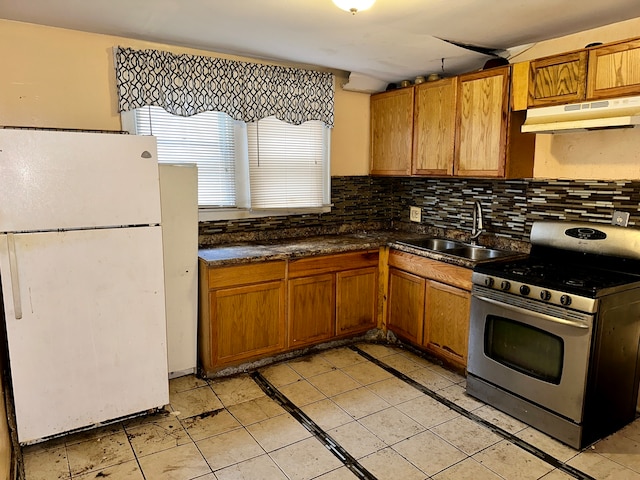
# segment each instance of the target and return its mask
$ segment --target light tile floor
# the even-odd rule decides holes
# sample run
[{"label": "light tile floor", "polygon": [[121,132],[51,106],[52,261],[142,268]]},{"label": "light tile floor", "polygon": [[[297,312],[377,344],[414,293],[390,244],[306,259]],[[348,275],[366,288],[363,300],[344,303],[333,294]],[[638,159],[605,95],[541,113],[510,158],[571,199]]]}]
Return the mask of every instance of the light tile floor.
[{"label": "light tile floor", "polygon": [[[159,413],[60,438],[23,448],[26,480],[111,478],[121,480],[279,480],[342,480],[358,478],[289,413],[267,395],[249,375],[205,381],[190,375],[170,381],[170,405]],[[428,396],[345,346],[260,369],[261,374],[328,434],[377,479],[425,480],[474,480],[525,479],[563,480],[573,478]],[[463,391],[466,379],[403,349],[373,344],[358,344],[360,349],[468,410],[598,480],[640,480],[640,419],[582,452],[571,449],[516,420],[472,398]]]}]

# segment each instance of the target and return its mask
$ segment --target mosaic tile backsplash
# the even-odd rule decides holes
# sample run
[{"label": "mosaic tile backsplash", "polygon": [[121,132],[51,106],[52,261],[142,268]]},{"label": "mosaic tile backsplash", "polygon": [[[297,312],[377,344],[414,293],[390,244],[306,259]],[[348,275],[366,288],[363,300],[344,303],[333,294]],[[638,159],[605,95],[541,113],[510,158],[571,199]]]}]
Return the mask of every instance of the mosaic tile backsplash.
[{"label": "mosaic tile backsplash", "polygon": [[333,207],[330,213],[200,223],[200,245],[210,245],[247,232],[255,236],[267,238],[343,232],[361,229],[383,229],[414,230],[420,226],[409,222],[409,206],[420,206],[422,213],[421,226],[470,231],[472,222],[473,202],[479,200],[483,208],[485,228],[489,234],[527,242],[532,223],[537,220],[553,220],[584,221],[609,224],[615,209],[630,213],[629,227],[640,226],[640,181],[632,180],[607,181],[541,180],[516,180],[348,176],[344,177],[332,177],[332,197]]}]

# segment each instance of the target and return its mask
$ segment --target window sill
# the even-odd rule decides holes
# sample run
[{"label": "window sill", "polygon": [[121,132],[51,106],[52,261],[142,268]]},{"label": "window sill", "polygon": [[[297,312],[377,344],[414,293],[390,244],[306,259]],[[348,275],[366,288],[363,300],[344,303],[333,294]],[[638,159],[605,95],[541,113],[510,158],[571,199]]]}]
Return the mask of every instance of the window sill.
[{"label": "window sill", "polygon": [[229,209],[209,209],[203,208],[199,209],[199,222],[226,220],[243,219],[295,215],[327,213],[331,212],[331,205],[313,208],[260,210],[242,209],[233,208]]}]

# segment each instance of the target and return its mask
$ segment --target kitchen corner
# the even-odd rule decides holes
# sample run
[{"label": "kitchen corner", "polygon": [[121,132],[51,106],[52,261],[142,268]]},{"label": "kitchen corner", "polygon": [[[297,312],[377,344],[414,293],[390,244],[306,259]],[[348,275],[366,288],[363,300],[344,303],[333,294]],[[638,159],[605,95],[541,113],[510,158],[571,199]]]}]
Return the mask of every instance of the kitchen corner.
[{"label": "kitchen corner", "polygon": [[[208,267],[225,266],[246,263],[293,259],[313,256],[343,253],[353,251],[377,249],[381,247],[392,247],[397,250],[404,251],[472,269],[477,260],[453,253],[447,253],[431,248],[423,248],[411,244],[423,238],[430,238],[428,234],[418,234],[409,232],[389,231],[380,230],[363,233],[355,233],[331,234],[308,237],[281,238],[268,241],[242,242],[235,242],[199,249],[198,254],[201,261],[205,262]],[[507,246],[511,248],[517,247],[525,251],[507,250],[501,249],[502,252],[515,255],[526,252],[526,244],[510,241]],[[445,236],[449,238],[459,237],[463,235],[445,231]],[[459,241],[455,245],[465,245]]]},{"label": "kitchen corner", "polygon": [[[404,269],[464,289],[461,320],[464,325],[471,269],[480,262],[493,261],[496,254],[505,258],[517,258],[526,254],[526,243],[508,241],[510,248],[517,244],[521,251],[500,250],[448,240],[457,249],[443,250],[415,247],[416,239],[424,238],[431,232],[469,239],[468,232],[450,231],[423,226],[420,233],[388,230],[356,231],[320,235],[247,241],[246,232],[241,243],[230,241],[228,237],[224,243],[199,250],[200,274],[200,324],[199,343],[201,373],[210,378],[237,372],[304,353],[310,348],[327,348],[366,334],[370,338],[381,339],[392,331],[407,340],[422,344],[422,334],[413,337],[387,323],[385,310],[398,303],[394,282],[390,287],[387,278],[390,266],[401,268],[406,261]],[[461,346],[450,359],[446,353],[442,360],[452,360],[457,368],[464,368],[466,347]],[[476,252],[490,252],[490,256],[480,259]],[[253,309],[254,302],[263,303],[263,308]],[[459,334],[466,339],[466,325]],[[483,241],[491,242],[492,236],[487,234]],[[255,330],[268,333],[255,336]]]}]

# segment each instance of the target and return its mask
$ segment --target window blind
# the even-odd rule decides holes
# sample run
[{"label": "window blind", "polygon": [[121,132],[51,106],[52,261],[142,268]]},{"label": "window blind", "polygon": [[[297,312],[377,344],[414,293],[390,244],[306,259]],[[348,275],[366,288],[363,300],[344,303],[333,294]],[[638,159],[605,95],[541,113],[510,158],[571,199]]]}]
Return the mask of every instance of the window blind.
[{"label": "window blind", "polygon": [[235,159],[234,122],[226,113],[209,111],[188,117],[175,116],[156,106],[149,106],[136,109],[136,130],[139,135],[156,135],[157,141],[159,163],[196,163],[198,167],[198,203],[200,207],[232,207],[236,205]]},{"label": "window blind", "polygon": [[252,209],[322,207],[325,202],[326,183],[328,182],[328,152],[327,129],[321,121],[310,121],[295,126],[281,121],[273,117],[269,117],[247,125],[248,148],[251,202]]}]

